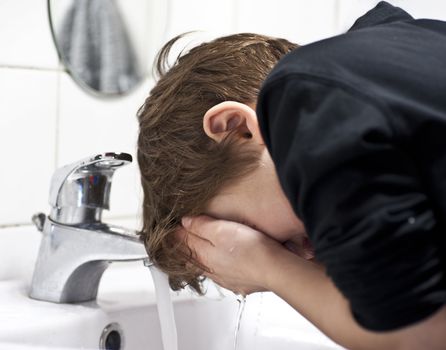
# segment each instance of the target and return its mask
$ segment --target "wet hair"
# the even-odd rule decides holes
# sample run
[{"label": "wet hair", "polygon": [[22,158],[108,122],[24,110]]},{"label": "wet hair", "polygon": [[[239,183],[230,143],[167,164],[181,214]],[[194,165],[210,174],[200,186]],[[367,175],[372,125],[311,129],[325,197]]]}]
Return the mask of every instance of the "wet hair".
[{"label": "wet hair", "polygon": [[140,233],[152,262],[168,275],[171,288],[177,290],[189,286],[199,293],[203,293],[200,276],[206,267],[200,265],[185,242],[178,242],[175,233],[183,216],[192,216],[204,213],[211,199],[228,184],[247,175],[257,167],[260,154],[249,146],[249,142],[231,132],[220,144],[205,135],[202,124],[205,113],[212,107],[224,101],[234,101],[247,104],[255,104],[262,83],[272,68],[282,56],[298,46],[284,39],[249,33],[241,33],[218,38],[201,44],[178,56],[172,66],[168,66],[169,55],[173,46],[184,34],[177,36],[166,43],[157,55],[155,67],[159,79],[138,112],[139,130],[137,155],[143,191],[143,225]]}]

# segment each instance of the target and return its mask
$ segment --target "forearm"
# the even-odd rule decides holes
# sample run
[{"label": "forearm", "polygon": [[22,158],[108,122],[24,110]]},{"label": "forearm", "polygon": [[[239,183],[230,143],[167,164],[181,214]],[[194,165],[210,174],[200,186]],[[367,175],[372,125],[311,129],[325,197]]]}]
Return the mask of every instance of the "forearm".
[{"label": "forearm", "polygon": [[350,349],[399,349],[399,336],[395,333],[377,333],[368,331],[360,327],[351,315],[348,302],[326,275],[324,269],[320,266],[287,252],[283,252],[268,263],[267,280],[267,287],[276,294],[287,302],[329,337],[341,345]]}]

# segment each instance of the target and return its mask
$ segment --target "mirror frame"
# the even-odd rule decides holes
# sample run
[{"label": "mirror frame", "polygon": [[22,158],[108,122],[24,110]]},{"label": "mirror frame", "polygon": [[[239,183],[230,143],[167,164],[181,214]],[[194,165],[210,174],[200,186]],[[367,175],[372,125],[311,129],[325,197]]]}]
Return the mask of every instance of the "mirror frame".
[{"label": "mirror frame", "polygon": [[[141,86],[146,80],[152,76],[151,69],[153,65],[148,65],[147,70],[143,72],[142,79],[137,83],[125,92],[119,93],[106,93],[98,91],[92,88],[76,75],[76,74],[71,68],[69,62],[65,59],[61,49],[58,44],[56,35],[54,22],[51,15],[51,8],[52,10],[51,2],[56,0],[47,0],[47,9],[48,21],[50,28],[53,43],[56,49],[59,61],[59,64],[63,66],[63,71],[65,71],[82,90],[95,97],[105,100],[113,100],[126,97],[131,94]],[[167,11],[167,15],[169,17],[170,1],[166,0]],[[164,33],[168,27],[168,23],[165,24]]]}]

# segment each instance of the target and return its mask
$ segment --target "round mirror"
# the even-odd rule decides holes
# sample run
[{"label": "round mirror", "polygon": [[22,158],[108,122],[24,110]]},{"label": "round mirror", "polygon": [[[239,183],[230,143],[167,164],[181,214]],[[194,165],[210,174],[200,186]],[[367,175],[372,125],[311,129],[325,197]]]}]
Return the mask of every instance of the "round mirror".
[{"label": "round mirror", "polygon": [[164,38],[167,22],[168,0],[48,0],[48,9],[52,34],[60,59],[69,73],[76,82],[89,92],[102,96],[120,96],[128,93],[147,77],[151,69],[151,64]]}]

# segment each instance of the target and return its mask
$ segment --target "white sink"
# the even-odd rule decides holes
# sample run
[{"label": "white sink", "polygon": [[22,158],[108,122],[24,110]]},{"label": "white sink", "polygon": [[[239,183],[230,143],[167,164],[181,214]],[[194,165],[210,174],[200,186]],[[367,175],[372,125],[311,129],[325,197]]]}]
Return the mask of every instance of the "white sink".
[{"label": "white sink", "polygon": [[[40,240],[40,233],[30,226],[0,229],[0,349],[22,350],[31,349],[98,349],[100,336],[107,325],[117,322],[122,332],[123,349],[130,350],[148,349],[153,350],[162,350],[161,334],[156,305],[154,289],[149,270],[140,263],[114,263],[104,274],[99,290],[97,301],[78,304],[56,304],[33,300],[27,297],[33,267]],[[258,293],[248,297],[240,328],[237,350],[342,349],[327,338],[284,302],[272,293]],[[177,326],[179,350],[233,350],[238,302],[228,291],[223,298],[211,284],[208,297],[197,297],[186,291],[172,294]]]}]

